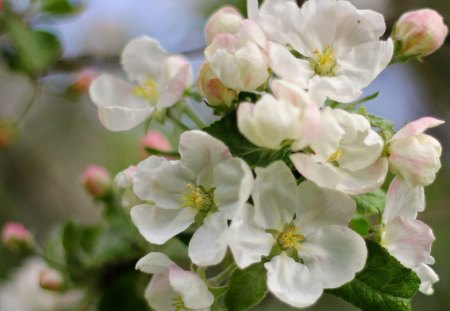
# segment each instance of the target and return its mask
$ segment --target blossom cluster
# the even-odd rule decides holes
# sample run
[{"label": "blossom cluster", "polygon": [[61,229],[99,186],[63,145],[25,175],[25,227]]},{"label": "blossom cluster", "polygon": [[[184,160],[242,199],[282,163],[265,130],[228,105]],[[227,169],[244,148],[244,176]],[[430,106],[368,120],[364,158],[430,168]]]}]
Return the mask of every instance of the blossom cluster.
[{"label": "blossom cluster", "polygon": [[[294,307],[303,308],[314,304],[326,289],[338,288],[352,280],[364,268],[368,254],[364,237],[348,226],[356,214],[355,196],[371,193],[388,182],[388,172],[396,176],[390,183],[380,223],[374,225],[368,238],[374,239],[404,266],[413,270],[421,280],[420,291],[430,295],[438,278],[432,268],[431,246],[434,239],[432,229],[415,217],[425,209],[424,187],[432,183],[440,166],[441,144],[423,132],[444,122],[431,117],[425,117],[407,124],[396,133],[385,123],[377,123],[364,109],[360,109],[362,91],[393,61],[426,56],[440,46],[447,33],[446,25],[436,25],[431,33],[412,40],[414,17],[400,19],[392,38],[383,39],[387,26],[381,14],[367,10],[359,10],[347,1],[331,0],[309,0],[299,8],[294,0],[266,0],[260,7],[257,0],[248,0],[248,18],[232,7],[224,7],[211,16],[205,27],[205,60],[197,80],[198,95],[194,96],[192,69],[186,57],[168,54],[153,38],[143,37],[132,40],[123,51],[121,61],[129,82],[105,74],[93,81],[89,93],[98,110],[100,120],[107,129],[114,131],[129,130],[148,120],[171,121],[183,130],[179,138],[178,153],[169,157],[164,156],[169,146],[165,145],[160,156],[153,155],[117,176],[116,183],[127,192],[126,204],[132,204],[131,218],[141,235],[151,244],[162,245],[182,233],[192,235],[187,248],[193,271],[185,271],[163,253],[152,252],[137,262],[137,269],[154,275],[144,295],[154,310],[209,310],[216,299],[204,274],[206,267],[220,264],[230,251],[238,268],[243,269],[257,263],[263,264],[267,274],[267,288],[280,300]],[[232,137],[224,142],[206,129],[187,103],[185,98],[198,96],[222,118],[216,124],[231,116],[237,131],[228,133],[225,126],[221,135]],[[260,152],[265,161],[254,163],[229,144],[234,138],[254,147],[249,152]],[[185,113],[201,129],[188,129],[179,116]]]}]

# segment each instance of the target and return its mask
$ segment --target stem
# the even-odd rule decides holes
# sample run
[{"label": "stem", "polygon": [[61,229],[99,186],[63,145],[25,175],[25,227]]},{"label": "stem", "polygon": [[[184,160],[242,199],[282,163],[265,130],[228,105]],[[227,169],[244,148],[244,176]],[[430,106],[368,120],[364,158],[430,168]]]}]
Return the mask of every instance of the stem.
[{"label": "stem", "polygon": [[184,105],[183,106],[183,110],[186,114],[200,129],[205,127],[204,123],[201,120],[190,107],[186,104]]},{"label": "stem", "polygon": [[217,285],[218,285],[227,279],[237,268],[236,264],[234,262],[227,267],[220,273],[214,277],[209,279],[210,283]]},{"label": "stem", "polygon": [[66,266],[65,265],[55,261],[46,256],[42,250],[41,251],[40,247],[36,246],[33,250],[34,254],[42,259],[47,262],[62,270],[66,270]]},{"label": "stem", "polygon": [[168,157],[172,157],[179,158],[180,156],[180,154],[178,152],[174,151],[164,151],[156,149],[149,147],[145,147],[145,150],[150,154],[154,155],[158,155]]},{"label": "stem", "polygon": [[33,85],[34,87],[32,95],[29,100],[24,110],[20,116],[19,118],[19,122],[21,122],[24,120],[32,106],[36,100],[40,91],[40,87],[38,83],[37,82],[33,80]]},{"label": "stem", "polygon": [[179,120],[176,118],[170,115],[168,115],[168,118],[176,125],[182,129],[187,131],[191,130],[191,129]]}]

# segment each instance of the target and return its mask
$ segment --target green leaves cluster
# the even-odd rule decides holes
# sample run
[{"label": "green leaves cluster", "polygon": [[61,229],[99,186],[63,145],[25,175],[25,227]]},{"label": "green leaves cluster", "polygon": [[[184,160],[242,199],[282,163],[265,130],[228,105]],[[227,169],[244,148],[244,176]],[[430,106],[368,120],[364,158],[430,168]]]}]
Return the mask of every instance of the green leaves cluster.
[{"label": "green leaves cluster", "polygon": [[398,311],[406,311],[411,310],[411,299],[417,294],[420,284],[420,280],[412,270],[402,266],[400,262],[389,254],[383,247],[373,242],[367,241],[368,253],[368,258],[365,268],[357,274],[354,280],[337,289],[327,290],[327,292],[345,300],[364,311],[377,311],[381,310]]}]

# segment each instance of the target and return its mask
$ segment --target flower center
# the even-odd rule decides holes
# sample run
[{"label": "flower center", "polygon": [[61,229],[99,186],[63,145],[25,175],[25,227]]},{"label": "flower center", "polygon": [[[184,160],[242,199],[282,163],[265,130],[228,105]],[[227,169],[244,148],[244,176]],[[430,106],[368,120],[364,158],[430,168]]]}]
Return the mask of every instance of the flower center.
[{"label": "flower center", "polygon": [[332,162],[335,163],[342,157],[343,151],[343,150],[339,148],[328,158],[328,162]]},{"label": "flower center", "polygon": [[152,79],[148,79],[133,89],[133,95],[144,98],[144,99],[148,100],[152,104],[156,104],[159,98],[159,93],[157,87],[157,83]]},{"label": "flower center", "polygon": [[297,249],[299,248],[301,243],[305,238],[303,235],[297,233],[297,229],[295,226],[291,226],[285,229],[284,230],[284,231],[279,234],[277,241],[281,249],[284,250]]},{"label": "flower center", "polygon": [[181,296],[177,296],[172,299],[172,304],[170,304],[174,307],[175,311],[182,311],[189,310],[184,304],[184,303]]},{"label": "flower center", "polygon": [[186,191],[180,199],[182,203],[181,207],[187,207],[192,208],[199,211],[208,212],[216,208],[214,200],[214,187],[210,190],[206,190],[203,186],[195,186],[190,183],[186,185]]},{"label": "flower center", "polygon": [[335,71],[337,63],[336,60],[336,55],[335,51],[332,47],[328,46],[322,51],[315,49],[313,52],[313,56],[310,60],[311,67],[317,75],[322,76],[335,76]]}]

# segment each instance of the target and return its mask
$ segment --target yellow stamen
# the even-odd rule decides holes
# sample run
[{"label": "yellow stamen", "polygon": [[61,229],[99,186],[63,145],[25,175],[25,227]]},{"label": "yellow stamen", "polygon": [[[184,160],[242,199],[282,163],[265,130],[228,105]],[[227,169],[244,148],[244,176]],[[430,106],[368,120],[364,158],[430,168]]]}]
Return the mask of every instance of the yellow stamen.
[{"label": "yellow stamen", "polygon": [[328,162],[336,162],[342,157],[343,151],[343,150],[339,148],[328,158]]},{"label": "yellow stamen", "polygon": [[159,98],[159,93],[157,87],[157,83],[152,79],[148,79],[141,84],[137,86],[133,89],[133,95],[141,97],[147,100],[152,104],[156,104]]},{"label": "yellow stamen", "polygon": [[296,229],[295,225],[284,230],[278,237],[278,243],[281,248],[281,249],[286,250],[294,248],[297,249],[299,248],[301,243],[305,238],[302,234],[297,234],[297,227]]},{"label": "yellow stamen", "polygon": [[322,51],[317,50],[316,48],[313,52],[313,56],[310,60],[310,64],[312,69],[314,70],[317,75],[324,76],[335,76],[335,72],[337,64],[336,59],[336,55],[335,51],[332,47],[328,46]]},{"label": "yellow stamen", "polygon": [[192,184],[188,184],[185,186],[187,191],[186,191],[180,199],[182,203],[181,207],[189,207],[201,211],[209,212],[215,205],[213,191],[206,191],[203,187],[199,186],[193,186]]}]

